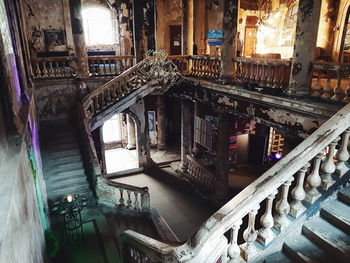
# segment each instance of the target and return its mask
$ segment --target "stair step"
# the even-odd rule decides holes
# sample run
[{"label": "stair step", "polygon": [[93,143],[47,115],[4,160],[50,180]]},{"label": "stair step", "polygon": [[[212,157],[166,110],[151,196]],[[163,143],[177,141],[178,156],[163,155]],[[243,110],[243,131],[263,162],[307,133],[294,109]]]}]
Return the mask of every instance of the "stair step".
[{"label": "stair step", "polygon": [[47,175],[51,174],[55,174],[64,172],[69,171],[83,170],[84,172],[84,168],[82,163],[81,161],[79,162],[72,163],[60,164],[58,165],[54,163],[47,163],[44,168],[44,173]]},{"label": "stair step", "polygon": [[69,136],[62,136],[55,138],[51,138],[45,141],[44,141],[43,145],[44,149],[46,147],[52,146],[56,146],[62,144],[77,143],[79,142],[77,136],[76,138],[76,134],[72,134]]},{"label": "stair step", "polygon": [[320,217],[314,217],[313,219],[303,225],[302,233],[317,244],[321,248],[326,250],[329,254],[329,256],[333,255],[343,262],[350,262],[350,236],[345,233],[327,221]]},{"label": "stair step", "polygon": [[[288,257],[287,256],[285,253],[281,252],[278,252],[268,256],[269,257],[262,262],[265,263],[290,263],[295,262]],[[238,260],[237,262],[239,262]],[[259,262],[261,262],[260,260]]]},{"label": "stair step", "polygon": [[[47,191],[51,193],[53,192],[60,191],[60,190],[64,191],[68,189],[73,189],[71,190],[78,189],[87,189],[89,186],[88,182],[85,179],[84,181],[80,180],[75,183],[70,183],[72,184],[66,183],[65,181],[57,182],[53,183],[55,184],[48,184],[47,189]],[[70,193],[75,193],[74,191]]]},{"label": "stair step", "polygon": [[289,238],[283,245],[283,252],[295,262],[302,263],[311,263],[322,262],[326,263],[330,262],[330,260],[324,250],[323,250],[305,236],[298,234],[293,237]]},{"label": "stair step", "polygon": [[69,194],[73,194],[86,195],[86,194],[91,192],[87,183],[86,184],[75,186],[68,187],[50,191],[50,188],[47,189],[48,197],[48,199],[53,200],[58,198],[63,197]]},{"label": "stair step", "polygon": [[338,200],[334,200],[329,202],[322,206],[321,213],[320,211],[321,216],[334,225],[343,231],[349,234],[350,234],[350,206],[349,206],[342,202]]},{"label": "stair step", "polygon": [[52,172],[44,173],[44,177],[47,181],[48,180],[51,178],[64,178],[75,177],[79,175],[84,175],[85,177],[85,173],[84,169],[76,169],[76,170],[60,172],[61,171],[55,172],[54,171]]},{"label": "stair step", "polygon": [[347,188],[341,189],[338,193],[338,199],[345,203],[345,204],[350,205],[350,187],[345,187]]},{"label": "stair step", "polygon": [[77,152],[73,155],[69,156],[69,155],[64,157],[58,156],[49,157],[47,156],[43,156],[43,165],[46,166],[57,165],[61,165],[82,162],[80,152],[75,151]]},{"label": "stair step", "polygon": [[53,189],[58,187],[62,188],[68,186],[73,185],[86,183],[87,181],[85,175],[81,175],[83,176],[70,177],[66,178],[49,178],[46,182],[48,186],[48,188]]},{"label": "stair step", "polygon": [[52,152],[66,151],[68,150],[79,149],[79,145],[78,142],[70,142],[72,143],[67,143],[55,145],[45,146],[43,148],[44,151],[47,152],[51,153]]},{"label": "stair step", "polygon": [[46,161],[53,159],[67,158],[72,157],[76,157],[81,156],[80,150],[78,149],[69,149],[71,150],[57,151],[49,152],[45,151],[41,151],[43,152],[43,160]]}]

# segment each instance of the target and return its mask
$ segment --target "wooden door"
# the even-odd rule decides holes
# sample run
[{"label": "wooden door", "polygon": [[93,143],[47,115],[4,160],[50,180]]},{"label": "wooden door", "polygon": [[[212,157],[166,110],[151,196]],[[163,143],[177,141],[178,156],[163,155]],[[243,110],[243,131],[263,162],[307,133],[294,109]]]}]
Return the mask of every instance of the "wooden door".
[{"label": "wooden door", "polygon": [[182,44],[181,25],[172,25],[174,26],[169,26],[170,30],[170,55],[181,55],[182,45]]}]

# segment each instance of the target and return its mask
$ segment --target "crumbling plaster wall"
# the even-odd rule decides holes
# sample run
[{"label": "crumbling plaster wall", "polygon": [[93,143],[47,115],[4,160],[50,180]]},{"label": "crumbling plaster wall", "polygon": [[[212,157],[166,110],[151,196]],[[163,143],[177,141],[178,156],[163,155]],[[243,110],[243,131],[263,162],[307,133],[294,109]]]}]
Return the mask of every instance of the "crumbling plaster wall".
[{"label": "crumbling plaster wall", "polygon": [[17,116],[21,107],[21,89],[17,70],[16,57],[13,47],[12,38],[9,26],[4,0],[0,0],[0,17],[3,19],[0,19],[0,66],[2,66],[4,80],[3,80],[8,89],[8,95],[10,99],[12,113],[14,118]]},{"label": "crumbling plaster wall", "polygon": [[[55,51],[72,51],[73,49],[71,25],[69,10],[69,0],[27,0],[26,10],[28,29],[27,36],[29,44],[31,51],[34,56],[36,52]],[[51,47],[49,51],[45,46],[44,30],[60,30],[64,32],[65,36],[65,43],[62,45]],[[67,30],[68,27],[71,30]]]},{"label": "crumbling plaster wall", "polygon": [[169,54],[170,50],[170,31],[169,26],[174,25],[182,25],[182,0],[157,0],[156,3],[156,41],[156,45],[157,49],[166,50]]}]

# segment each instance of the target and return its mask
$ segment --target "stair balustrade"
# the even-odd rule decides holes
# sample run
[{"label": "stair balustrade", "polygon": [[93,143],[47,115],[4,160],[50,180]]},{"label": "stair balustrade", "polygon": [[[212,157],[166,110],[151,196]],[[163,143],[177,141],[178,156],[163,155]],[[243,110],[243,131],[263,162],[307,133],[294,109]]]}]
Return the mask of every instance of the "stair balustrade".
[{"label": "stair balustrade", "polygon": [[70,78],[76,76],[76,65],[74,57],[49,57],[47,58],[33,58],[32,60],[34,79],[45,79],[66,78]]},{"label": "stair balustrade", "polygon": [[200,164],[197,160],[190,155],[187,155],[188,165],[188,172],[191,176],[194,179],[202,184],[208,189],[211,191],[214,191],[216,182],[216,176],[204,166]]},{"label": "stair balustrade", "polygon": [[96,191],[99,203],[105,205],[116,208],[136,212],[150,212],[150,200],[149,189],[146,187],[138,187],[126,184],[115,182],[105,178],[102,176],[97,177],[97,186]]},{"label": "stair balustrade", "polygon": [[89,66],[89,70],[91,75],[100,77],[103,76],[115,76],[119,75],[136,64],[136,58],[133,56],[89,56],[88,58]]},{"label": "stair balustrade", "polygon": [[[271,234],[271,227],[276,228],[280,231],[284,231],[293,218],[298,217],[302,214],[297,208],[304,209],[298,205],[303,202],[314,203],[324,191],[321,187],[322,180],[320,176],[326,172],[334,180],[339,180],[339,175],[333,165],[339,161],[345,164],[350,156],[342,152],[348,152],[344,148],[343,143],[339,143],[339,137],[343,134],[342,138],[347,144],[350,124],[350,104],[348,104],[282,159],[228,202],[208,219],[191,239],[182,245],[165,244],[130,230],[126,231],[122,234],[124,248],[141,250],[142,257],[147,258],[148,262],[189,262],[193,263],[240,262],[249,262],[263,252],[264,248],[255,245],[256,240],[265,246],[274,241],[275,236]],[[256,229],[256,218],[259,213],[264,213],[261,219],[262,228]],[[222,257],[221,252],[217,254],[219,242],[222,248],[226,250],[226,256]],[[248,218],[248,225],[246,229],[240,229],[240,224]],[[266,202],[266,211],[259,211],[259,207],[262,202]],[[290,193],[290,186],[295,177],[298,182]],[[348,170],[347,166],[342,164],[342,175]],[[344,149],[338,154],[334,155],[336,147]],[[245,242],[241,245],[238,237],[243,235]],[[332,167],[332,172],[330,169],[325,171],[321,166]],[[280,196],[274,207],[274,196]],[[328,147],[328,156],[324,156],[324,151]],[[313,165],[308,175],[309,165],[312,161]],[[220,243],[223,237],[227,242]],[[211,255],[218,255],[214,260]],[[272,214],[275,214],[275,220],[272,219]],[[139,262],[127,260],[123,262]],[[291,202],[287,199],[291,196]],[[287,216],[289,213],[292,217]]]},{"label": "stair balustrade", "polygon": [[324,99],[330,99],[335,101],[350,102],[350,80],[349,76],[350,70],[350,65],[348,64],[335,63],[325,62],[314,62],[313,65],[313,72],[312,70],[313,78],[311,92],[311,96],[318,97]]}]

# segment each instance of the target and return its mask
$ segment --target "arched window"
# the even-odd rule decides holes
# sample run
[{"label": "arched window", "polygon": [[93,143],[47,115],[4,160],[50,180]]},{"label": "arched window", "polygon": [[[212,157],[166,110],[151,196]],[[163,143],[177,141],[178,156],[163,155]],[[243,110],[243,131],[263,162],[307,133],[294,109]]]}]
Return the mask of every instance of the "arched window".
[{"label": "arched window", "polygon": [[114,23],[112,19],[112,15],[111,10],[103,7],[85,7],[82,11],[85,39],[87,45],[110,45],[115,43],[115,33],[113,29]]}]

